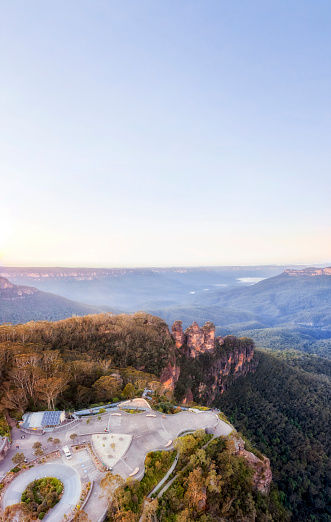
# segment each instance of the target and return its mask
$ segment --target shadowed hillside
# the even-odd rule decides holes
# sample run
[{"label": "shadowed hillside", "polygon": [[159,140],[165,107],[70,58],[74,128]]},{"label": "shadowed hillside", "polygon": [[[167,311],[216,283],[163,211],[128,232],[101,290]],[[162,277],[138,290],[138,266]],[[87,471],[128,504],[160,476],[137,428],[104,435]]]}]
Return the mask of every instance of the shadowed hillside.
[{"label": "shadowed hillside", "polygon": [[149,310],[170,323],[177,319],[181,319],[186,327],[193,319],[202,322],[208,317],[216,326],[217,334],[224,335],[234,333],[238,335],[252,337],[260,346],[269,348],[286,349],[293,348],[331,358],[331,277],[327,269],[309,269],[300,271],[290,270],[279,275],[242,288],[218,289],[202,293],[193,299],[189,306],[168,307]]},{"label": "shadowed hillside", "polygon": [[30,321],[40,321],[59,320],[76,315],[80,316],[88,314],[99,313],[103,311],[111,312],[116,310],[106,307],[95,307],[72,301],[57,295],[40,291],[35,288],[26,286],[15,285],[3,277],[0,277],[0,323],[24,323]]}]

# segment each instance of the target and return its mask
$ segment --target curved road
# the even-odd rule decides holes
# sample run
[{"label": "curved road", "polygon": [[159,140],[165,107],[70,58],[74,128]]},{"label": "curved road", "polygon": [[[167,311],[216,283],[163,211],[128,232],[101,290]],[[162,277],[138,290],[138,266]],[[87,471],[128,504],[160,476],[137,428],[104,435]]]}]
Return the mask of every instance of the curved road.
[{"label": "curved road", "polygon": [[63,518],[65,514],[71,511],[77,504],[80,498],[81,490],[81,481],[77,472],[72,468],[60,463],[50,463],[27,470],[10,483],[4,495],[3,502],[4,510],[7,506],[21,502],[21,496],[24,490],[29,483],[36,479],[44,477],[55,477],[62,481],[64,485],[64,492],[60,501],[49,513],[44,519],[46,522],[58,522]]},{"label": "curved road", "polygon": [[203,411],[198,413],[188,412],[183,412],[171,415],[165,415],[153,410],[152,415],[144,413],[134,415],[129,413],[123,412],[110,416],[108,426],[109,433],[128,434],[132,435],[132,442],[126,453],[118,461],[113,467],[113,473],[121,475],[125,480],[135,469],[139,468],[139,472],[134,478],[140,480],[144,474],[144,463],[146,455],[151,451],[160,450],[170,450],[174,448],[172,443],[183,431],[190,430],[194,431],[201,428],[207,429],[216,436],[226,436],[231,432],[233,428],[218,418],[218,416],[209,411]]},{"label": "curved road", "polygon": [[[164,415],[154,410],[150,410],[134,415],[118,410],[109,414],[103,415],[88,422],[80,422],[75,428],[78,433],[77,440],[82,441],[91,441],[92,432],[101,434],[105,432],[132,435],[132,441],[130,446],[113,467],[113,473],[118,473],[125,479],[138,468],[140,470],[133,476],[139,480],[143,477],[145,469],[144,463],[147,453],[154,450],[174,450],[173,441],[184,431],[194,431],[200,428],[204,428],[217,437],[222,435],[227,436],[233,428],[221,420],[213,412],[207,411],[196,413],[187,411],[172,415]],[[99,498],[101,474],[96,470],[92,462],[87,475],[87,469],[82,467],[82,453],[67,462],[62,455],[63,462],[44,464],[28,470],[17,477],[8,487],[2,498],[3,507],[19,502],[23,491],[30,481],[47,476],[54,476],[60,479],[64,484],[64,493],[62,499],[45,518],[45,522],[58,522],[80,501],[81,485],[80,475],[94,481],[95,489],[84,509],[92,520],[97,520],[106,509],[106,502]],[[46,450],[53,449],[53,445],[46,440],[35,435],[27,435],[22,440],[20,431],[13,427],[13,444],[6,457],[0,464],[0,475],[12,467],[11,459],[16,452],[15,445],[19,445],[20,449],[29,457],[33,455],[32,447],[34,442],[42,440]],[[58,447],[71,443],[70,436],[73,432],[72,425],[66,429],[56,432],[61,441]]]}]

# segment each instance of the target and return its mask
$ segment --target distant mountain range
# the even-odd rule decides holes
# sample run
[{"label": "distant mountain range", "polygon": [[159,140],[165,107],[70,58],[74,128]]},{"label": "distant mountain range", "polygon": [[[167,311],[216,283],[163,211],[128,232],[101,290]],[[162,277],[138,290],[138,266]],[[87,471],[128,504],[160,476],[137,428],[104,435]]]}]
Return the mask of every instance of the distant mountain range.
[{"label": "distant mountain range", "polygon": [[250,286],[230,288],[216,289],[200,294],[191,301],[190,306],[170,307],[148,310],[152,313],[161,317],[169,323],[176,319],[181,319],[185,325],[191,324],[193,318],[201,323],[208,319],[215,323],[218,336],[231,333],[253,337],[259,346],[281,349],[287,349],[294,348],[331,358],[331,268],[318,269],[312,268],[298,270],[286,270],[281,274],[264,280]]},{"label": "distant mountain range", "polygon": [[[305,267],[256,266],[252,267],[196,267],[129,269],[39,268],[0,268],[0,276],[8,280],[0,292],[0,321],[23,322],[31,320],[54,320],[77,315],[102,312],[133,312],[142,310],[161,317],[170,325],[176,320],[182,320],[184,328],[196,320],[200,325],[210,320],[215,324],[217,335],[235,334],[252,337],[259,346],[276,349],[289,349],[293,348],[331,358],[331,268]],[[7,298],[12,292],[17,298]]]},{"label": "distant mountain range", "polygon": [[240,286],[250,285],[262,279],[272,277],[279,274],[286,268],[301,268],[284,266],[237,266],[232,267],[186,267],[164,268],[113,268],[109,269],[97,268],[42,268],[0,267],[0,276],[7,278],[13,283],[19,285],[27,285],[35,287],[39,290],[54,293],[69,299],[91,305],[115,307],[128,312],[132,312],[153,307],[157,308],[177,305],[190,304],[194,299],[195,294],[206,293],[207,289],[215,290]]},{"label": "distant mountain range", "polygon": [[30,321],[58,320],[67,318],[76,315],[80,316],[89,314],[105,312],[111,312],[118,313],[118,311],[107,307],[95,307],[86,305],[72,301],[57,295],[40,291],[36,288],[14,284],[4,277],[0,277],[0,323],[24,323]]}]

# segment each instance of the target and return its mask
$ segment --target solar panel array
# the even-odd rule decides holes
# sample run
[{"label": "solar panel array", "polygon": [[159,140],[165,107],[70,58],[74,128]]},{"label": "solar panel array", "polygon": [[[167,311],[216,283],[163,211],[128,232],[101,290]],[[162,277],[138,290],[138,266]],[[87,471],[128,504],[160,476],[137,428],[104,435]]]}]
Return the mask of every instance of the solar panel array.
[{"label": "solar panel array", "polygon": [[60,419],[62,412],[60,411],[45,411],[43,415],[42,421],[42,425],[45,426],[52,426],[60,424]]}]

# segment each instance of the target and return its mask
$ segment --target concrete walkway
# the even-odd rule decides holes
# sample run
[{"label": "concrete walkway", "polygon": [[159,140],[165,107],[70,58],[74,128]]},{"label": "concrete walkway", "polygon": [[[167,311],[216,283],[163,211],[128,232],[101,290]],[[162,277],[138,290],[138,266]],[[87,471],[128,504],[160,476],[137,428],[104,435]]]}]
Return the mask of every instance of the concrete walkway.
[{"label": "concrete walkway", "polygon": [[[42,442],[44,454],[59,448],[62,454],[61,448],[65,445],[70,446],[85,442],[91,443],[93,434],[106,434],[129,435],[132,440],[130,445],[113,467],[113,473],[121,475],[125,480],[131,474],[138,469],[133,478],[139,480],[143,477],[145,469],[144,464],[147,453],[157,450],[174,450],[173,441],[184,431],[194,431],[201,428],[205,429],[217,436],[226,436],[232,431],[232,427],[218,418],[213,412],[207,411],[196,413],[187,411],[172,415],[168,415],[149,409],[143,413],[131,414],[118,410],[114,415],[114,411],[84,419],[73,427],[44,435],[26,434],[22,440],[22,432],[13,426],[12,435],[13,443],[4,460],[0,462],[0,480],[13,467],[12,458],[16,452],[23,452],[30,462],[35,458],[32,446],[36,442]],[[103,474],[97,470],[87,452],[80,452],[73,455],[72,459],[67,462],[63,454],[62,461],[56,464],[62,465],[70,472],[77,472],[83,482],[94,480],[93,491],[84,509],[93,522],[98,520],[106,510],[107,502],[99,498],[101,491],[100,484]],[[49,436],[59,439],[59,444],[47,440]],[[34,468],[39,470],[51,463]],[[25,477],[27,471],[18,477]],[[76,433],[75,439],[70,437]]]},{"label": "concrete walkway", "polygon": [[232,431],[232,427],[218,418],[214,413],[205,411],[198,413],[186,412],[170,415],[165,415],[158,412],[154,411],[155,416],[151,417],[147,414],[143,413],[139,414],[129,414],[124,412],[119,416],[110,416],[108,427],[110,433],[132,434],[132,442],[125,456],[120,459],[113,468],[113,473],[121,475],[125,480],[137,467],[141,472],[135,478],[141,479],[144,473],[144,463],[146,455],[151,451],[160,450],[173,450],[173,441],[184,431],[190,430],[194,431],[202,428],[207,429],[217,436],[221,435],[226,436]]},{"label": "concrete walkway", "polygon": [[[222,425],[217,424],[216,428],[215,426],[213,437],[206,444],[202,446],[202,449],[205,449],[210,443],[213,439],[217,438],[222,435],[223,427]],[[158,493],[157,498],[163,497],[162,496],[172,484],[176,479],[178,476],[179,471],[164,487],[164,488]],[[185,467],[180,470],[180,472],[182,472],[186,470],[189,465],[188,463]],[[220,424],[224,421],[219,420]],[[159,490],[159,485],[156,490],[156,491]],[[229,427],[232,432],[232,429],[229,425]],[[165,480],[164,479],[163,483],[167,481]]]},{"label": "concrete walkway", "polygon": [[176,457],[176,458],[168,471],[161,481],[159,482],[147,496],[147,498],[151,498],[153,494],[157,492],[163,485],[167,480],[171,474],[174,470],[178,462],[178,451]]}]

